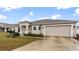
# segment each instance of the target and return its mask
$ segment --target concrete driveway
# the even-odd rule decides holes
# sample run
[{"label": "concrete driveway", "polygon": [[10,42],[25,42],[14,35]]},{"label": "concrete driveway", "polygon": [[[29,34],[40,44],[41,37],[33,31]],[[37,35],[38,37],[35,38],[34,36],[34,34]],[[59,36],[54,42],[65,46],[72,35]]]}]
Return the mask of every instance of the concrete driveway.
[{"label": "concrete driveway", "polygon": [[12,50],[15,51],[66,51],[79,50],[78,47],[76,50],[75,48],[78,44],[79,46],[78,42],[79,43],[78,41],[72,38],[62,37],[44,37],[43,40],[39,40],[31,43],[19,48]]}]

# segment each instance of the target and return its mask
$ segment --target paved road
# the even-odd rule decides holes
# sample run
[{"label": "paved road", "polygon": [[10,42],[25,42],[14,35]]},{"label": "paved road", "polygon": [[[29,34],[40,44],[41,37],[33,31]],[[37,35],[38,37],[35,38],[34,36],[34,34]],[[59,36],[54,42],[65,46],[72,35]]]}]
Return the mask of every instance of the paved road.
[{"label": "paved road", "polygon": [[[72,38],[66,38],[66,37],[45,37],[43,40],[40,40],[33,42],[22,47],[13,50],[13,51],[73,51],[73,50],[79,50],[78,48],[79,48],[79,46],[78,46],[78,41]],[[76,47],[77,45],[78,47]],[[75,47],[76,47],[76,48]]]}]

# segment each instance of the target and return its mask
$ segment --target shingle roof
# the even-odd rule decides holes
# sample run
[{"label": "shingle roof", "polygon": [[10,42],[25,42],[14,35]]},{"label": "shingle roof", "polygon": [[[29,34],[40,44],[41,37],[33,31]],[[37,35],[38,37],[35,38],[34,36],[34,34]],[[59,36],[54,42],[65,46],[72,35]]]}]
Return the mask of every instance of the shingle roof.
[{"label": "shingle roof", "polygon": [[68,24],[72,23],[76,23],[78,21],[72,20],[59,20],[47,19],[44,19],[42,20],[33,21],[32,24],[35,25],[45,25],[58,24],[65,24],[70,23]]},{"label": "shingle roof", "polygon": [[7,24],[9,25],[5,25],[5,27],[19,27],[19,24]]},{"label": "shingle roof", "polygon": [[19,24],[12,24],[4,23],[0,23],[0,26],[3,27],[19,27]]},{"label": "shingle roof", "polygon": [[[79,21],[71,20],[59,20],[47,19],[42,19],[44,20],[39,20],[31,22],[27,21],[18,22],[21,23],[26,23],[27,22],[33,25],[45,25],[58,24],[66,24],[75,23]],[[0,26],[3,27],[19,27],[19,24],[12,24],[4,23],[0,23]]]}]

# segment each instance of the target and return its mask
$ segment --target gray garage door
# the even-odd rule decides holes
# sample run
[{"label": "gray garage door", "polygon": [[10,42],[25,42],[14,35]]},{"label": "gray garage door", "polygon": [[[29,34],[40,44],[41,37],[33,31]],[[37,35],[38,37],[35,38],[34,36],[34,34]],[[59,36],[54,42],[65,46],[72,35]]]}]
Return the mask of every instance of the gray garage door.
[{"label": "gray garage door", "polygon": [[71,36],[71,26],[46,26],[45,29],[45,35],[50,36]]}]

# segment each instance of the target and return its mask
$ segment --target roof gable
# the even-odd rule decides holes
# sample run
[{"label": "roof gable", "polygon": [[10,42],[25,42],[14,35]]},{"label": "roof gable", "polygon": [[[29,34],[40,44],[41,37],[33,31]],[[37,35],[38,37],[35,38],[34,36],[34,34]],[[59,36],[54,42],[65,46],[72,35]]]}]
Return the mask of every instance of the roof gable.
[{"label": "roof gable", "polygon": [[32,23],[28,21],[20,21],[22,22],[18,22],[21,23]]}]

